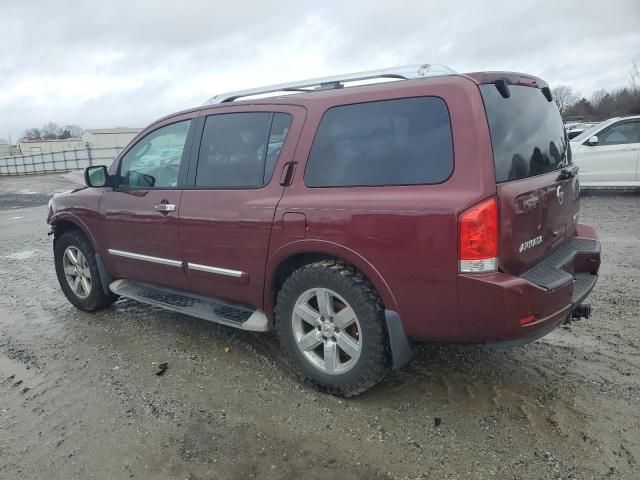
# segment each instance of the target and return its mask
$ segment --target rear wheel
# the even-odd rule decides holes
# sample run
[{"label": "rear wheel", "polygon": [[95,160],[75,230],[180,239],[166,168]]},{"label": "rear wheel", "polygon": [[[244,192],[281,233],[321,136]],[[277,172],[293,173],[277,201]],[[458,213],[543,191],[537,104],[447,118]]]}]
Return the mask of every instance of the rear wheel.
[{"label": "rear wheel", "polygon": [[353,268],[340,262],[327,260],[303,267],[292,274],[285,282],[279,293],[276,309],[277,330],[285,356],[294,369],[304,380],[320,390],[340,396],[352,396],[360,394],[380,381],[386,372],[388,364],[388,344],[382,304],[376,292],[364,276]]},{"label": "rear wheel", "polygon": [[54,252],[56,272],[61,287],[68,300],[80,310],[92,311],[107,307],[115,301],[118,297],[110,293],[105,295],[103,288],[93,248],[84,235],[79,230],[73,230],[64,233],[55,241]]}]

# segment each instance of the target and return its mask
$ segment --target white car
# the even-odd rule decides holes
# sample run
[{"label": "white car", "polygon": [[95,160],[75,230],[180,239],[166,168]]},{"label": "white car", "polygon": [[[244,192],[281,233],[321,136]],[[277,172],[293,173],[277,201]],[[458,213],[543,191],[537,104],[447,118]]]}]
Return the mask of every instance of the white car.
[{"label": "white car", "polygon": [[587,130],[580,135],[571,140],[571,149],[574,163],[580,168],[579,173],[581,187],[630,188],[640,187],[640,116],[629,116],[609,119]]},{"label": "white car", "polygon": [[567,134],[570,140],[572,140],[587,130],[592,128],[594,126],[599,124],[601,122],[588,122],[586,123],[569,124],[565,125]]}]

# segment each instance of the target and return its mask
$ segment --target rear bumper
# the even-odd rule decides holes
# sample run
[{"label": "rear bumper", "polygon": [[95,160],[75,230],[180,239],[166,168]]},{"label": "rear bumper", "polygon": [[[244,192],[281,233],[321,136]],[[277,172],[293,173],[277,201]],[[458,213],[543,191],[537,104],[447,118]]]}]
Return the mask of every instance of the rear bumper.
[{"label": "rear bumper", "polygon": [[518,276],[499,272],[485,275],[459,275],[459,318],[464,339],[468,341],[489,343],[504,347],[521,345],[541,338],[561,323],[570,318],[574,309],[585,300],[596,284],[600,262],[600,244],[596,233],[592,228],[582,225],[577,225],[576,236],[562,245],[534,268]]}]

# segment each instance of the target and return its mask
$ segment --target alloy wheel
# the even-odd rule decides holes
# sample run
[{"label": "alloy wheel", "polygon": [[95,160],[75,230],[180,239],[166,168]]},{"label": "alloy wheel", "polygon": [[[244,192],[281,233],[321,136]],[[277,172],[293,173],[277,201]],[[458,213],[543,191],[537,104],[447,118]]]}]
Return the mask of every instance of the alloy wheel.
[{"label": "alloy wheel", "polygon": [[64,252],[63,259],[63,266],[65,277],[72,291],[80,298],[86,298],[90,295],[91,289],[91,275],[87,260],[83,253],[76,246],[68,246]]},{"label": "alloy wheel", "polygon": [[297,300],[293,309],[292,320],[293,332],[297,347],[308,361],[314,366],[325,373],[333,375],[345,373],[356,365],[362,349],[362,337],[360,324],[352,307],[338,293],[326,288],[316,288],[305,291]]}]

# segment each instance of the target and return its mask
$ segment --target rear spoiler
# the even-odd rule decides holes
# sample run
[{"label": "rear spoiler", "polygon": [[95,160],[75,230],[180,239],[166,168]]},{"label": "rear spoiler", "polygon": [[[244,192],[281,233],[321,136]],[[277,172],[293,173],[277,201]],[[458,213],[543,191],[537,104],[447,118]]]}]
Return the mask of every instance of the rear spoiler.
[{"label": "rear spoiler", "polygon": [[508,72],[495,71],[491,72],[475,72],[463,74],[473,80],[478,84],[495,84],[498,90],[505,99],[510,97],[509,85],[514,85],[527,86],[540,89],[549,103],[553,100],[549,85],[543,80],[535,76],[516,72]]}]

